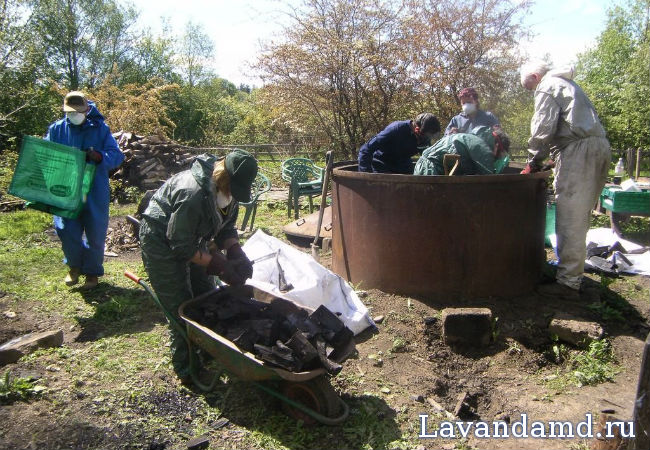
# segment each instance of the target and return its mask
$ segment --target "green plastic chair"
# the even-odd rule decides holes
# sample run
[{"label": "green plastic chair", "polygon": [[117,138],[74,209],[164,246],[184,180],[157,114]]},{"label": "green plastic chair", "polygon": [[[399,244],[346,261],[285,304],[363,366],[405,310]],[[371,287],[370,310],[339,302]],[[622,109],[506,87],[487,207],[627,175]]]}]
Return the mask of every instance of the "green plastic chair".
[{"label": "green plastic chair", "polygon": [[239,203],[239,205],[245,208],[245,212],[242,224],[240,230],[244,231],[250,217],[250,226],[249,231],[253,230],[257,207],[257,203],[260,196],[271,189],[271,182],[265,175],[260,172],[259,171],[251,187],[251,201],[246,203]]},{"label": "green plastic chair", "polygon": [[291,158],[286,160],[282,164],[282,178],[290,184],[287,204],[288,206],[288,217],[291,218],[291,209],[294,208],[294,218],[297,219],[299,215],[299,197],[307,195],[309,199],[310,213],[314,210],[312,196],[322,194],[322,186],[324,173],[324,169],[317,166],[309,158]]}]

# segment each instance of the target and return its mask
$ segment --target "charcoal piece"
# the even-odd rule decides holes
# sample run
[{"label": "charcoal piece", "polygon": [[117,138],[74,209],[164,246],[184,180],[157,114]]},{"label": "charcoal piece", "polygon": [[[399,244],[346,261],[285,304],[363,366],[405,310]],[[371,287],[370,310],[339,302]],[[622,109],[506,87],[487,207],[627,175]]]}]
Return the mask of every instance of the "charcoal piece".
[{"label": "charcoal piece", "polygon": [[356,350],[356,345],[354,339],[352,338],[344,345],[340,345],[335,348],[333,353],[328,356],[330,360],[340,363],[344,361],[353,354]]},{"label": "charcoal piece", "polygon": [[279,298],[274,298],[270,303],[269,309],[280,316],[285,317],[291,314],[304,314],[306,317],[307,315],[306,311],[294,303],[288,300]]},{"label": "charcoal piece", "polygon": [[259,338],[257,342],[266,346],[271,346],[276,342],[279,334],[279,323],[271,319],[250,319],[241,321],[238,325],[242,327],[252,329],[257,334]]},{"label": "charcoal piece", "polygon": [[294,372],[301,370],[302,366],[301,362],[295,359],[292,353],[286,354],[284,350],[280,350],[277,345],[271,347],[259,344],[254,344],[254,353],[262,360]]},{"label": "charcoal piece", "polygon": [[338,348],[347,346],[348,342],[354,337],[354,333],[346,326],[337,331],[335,335],[328,341],[333,347]]},{"label": "charcoal piece", "polygon": [[257,334],[253,329],[238,326],[229,328],[224,335],[227,339],[231,341],[239,348],[244,351],[252,352],[255,344],[259,338]]},{"label": "charcoal piece", "polygon": [[273,348],[274,353],[284,356],[293,356],[293,352],[292,349],[285,345],[279,340],[278,341],[277,339],[276,344]]},{"label": "charcoal piece", "polygon": [[292,349],[295,355],[301,360],[305,363],[309,363],[318,357],[318,352],[315,347],[311,344],[305,335],[300,331],[296,331],[290,339],[286,343],[287,346]]},{"label": "charcoal piece", "polygon": [[321,331],[328,341],[345,326],[341,320],[325,306],[321,305],[308,317],[321,328]]},{"label": "charcoal piece", "polygon": [[327,351],[326,349],[327,345],[321,337],[316,337],[316,346],[321,363],[328,373],[335,375],[341,372],[342,366],[334,361],[330,360],[326,355]]},{"label": "charcoal piece", "polygon": [[606,258],[608,254],[609,250],[609,246],[605,245],[606,246],[598,246],[594,243],[590,242],[587,247],[587,259],[593,256],[597,256]]},{"label": "charcoal piece", "polygon": [[232,297],[230,301],[219,303],[217,313],[220,320],[230,320],[241,315],[242,318],[260,318],[264,316],[264,311],[268,305],[262,302],[257,301],[253,299],[249,299],[236,297]]},{"label": "charcoal piece", "polygon": [[287,318],[296,328],[305,333],[309,340],[321,332],[321,327],[316,323],[310,319],[306,312],[301,313],[303,314],[290,314]]}]

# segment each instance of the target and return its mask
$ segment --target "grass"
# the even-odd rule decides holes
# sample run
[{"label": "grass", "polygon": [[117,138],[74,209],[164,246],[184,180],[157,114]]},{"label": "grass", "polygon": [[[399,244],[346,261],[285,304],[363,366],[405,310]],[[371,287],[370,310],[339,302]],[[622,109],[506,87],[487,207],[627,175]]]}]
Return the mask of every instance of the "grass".
[{"label": "grass", "polygon": [[[37,317],[58,317],[66,332],[74,333],[74,341],[57,348],[39,350],[23,358],[19,364],[31,367],[48,367],[39,387],[28,380],[13,378],[3,384],[8,398],[37,399],[33,394],[38,392],[62,418],[81,414],[107,421],[116,433],[124,427],[123,433],[136,433],[135,440],[122,445],[141,444],[164,432],[166,441],[179,444],[193,436],[206,432],[219,439],[213,423],[224,414],[233,422],[246,425],[237,428],[240,446],[248,448],[311,448],[335,440],[350,448],[413,448],[417,443],[417,432],[403,432],[394,417],[395,413],[378,393],[345,398],[351,409],[350,418],[339,428],[321,427],[307,428],[284,415],[273,401],[248,383],[235,380],[209,394],[201,395],[160,381],[174,379],[168,347],[168,329],[163,316],[144,291],[121,275],[125,267],[141,275],[145,275],[141,262],[125,264],[109,260],[105,264],[106,273],[97,289],[87,293],[65,287],[62,282],[67,268],[61,261],[63,256],[60,245],[50,241],[44,231],[51,226],[51,216],[35,211],[27,210],[0,214],[0,290],[10,293],[11,308],[17,311],[28,310]],[[271,234],[281,235],[281,226],[286,222],[286,209],[262,203],[256,224]],[[112,213],[121,215],[133,210],[135,205],[111,205]],[[147,411],[147,421],[142,421],[138,411]],[[98,436],[99,443],[93,448],[106,448]],[[223,400],[230,388],[234,392]],[[189,413],[192,422],[184,420]],[[408,422],[406,417],[402,415],[400,420]]]},{"label": "grass", "polygon": [[2,378],[0,378],[0,405],[8,405],[18,401],[25,401],[39,396],[45,391],[44,387],[37,384],[35,380],[24,377],[20,377],[16,378],[11,376],[11,372],[7,370]]},{"label": "grass", "polygon": [[620,368],[617,364],[609,339],[592,341],[587,349],[582,351],[572,350],[555,340],[550,351],[558,365],[566,360],[568,362],[566,370],[557,369],[555,374],[545,379],[545,385],[556,393],[562,393],[570,386],[579,387],[613,381],[615,376],[620,372]]}]

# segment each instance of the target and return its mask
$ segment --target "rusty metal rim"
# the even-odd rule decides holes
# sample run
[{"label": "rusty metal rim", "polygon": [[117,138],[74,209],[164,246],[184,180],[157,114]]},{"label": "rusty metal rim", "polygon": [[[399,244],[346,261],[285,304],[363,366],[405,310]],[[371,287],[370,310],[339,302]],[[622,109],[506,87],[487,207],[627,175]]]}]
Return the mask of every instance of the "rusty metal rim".
[{"label": "rusty metal rim", "polygon": [[547,179],[552,171],[546,171],[523,175],[518,173],[491,175],[471,175],[454,177],[439,175],[428,176],[397,174],[366,173],[356,171],[357,164],[351,164],[349,165],[341,165],[333,169],[333,178],[343,178],[357,180],[362,180],[366,182],[394,182],[414,184],[451,184],[460,183],[464,184],[473,183],[492,183],[515,182],[519,181],[523,182],[532,179]]}]

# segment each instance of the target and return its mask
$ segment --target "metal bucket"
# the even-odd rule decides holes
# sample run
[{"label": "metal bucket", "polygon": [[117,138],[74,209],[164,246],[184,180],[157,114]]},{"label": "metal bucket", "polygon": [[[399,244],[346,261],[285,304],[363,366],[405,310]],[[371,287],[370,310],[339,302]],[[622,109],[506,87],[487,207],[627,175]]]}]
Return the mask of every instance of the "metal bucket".
[{"label": "metal bucket", "polygon": [[538,282],[545,259],[544,245],[547,179],[550,172],[520,175],[518,169],[507,168],[502,175],[459,176],[423,176],[359,173],[356,164],[340,165],[333,170],[333,210],[332,267],[335,272],[363,289],[376,288],[389,293],[423,296],[432,299],[448,300],[493,297],[515,297],[532,291]]}]

